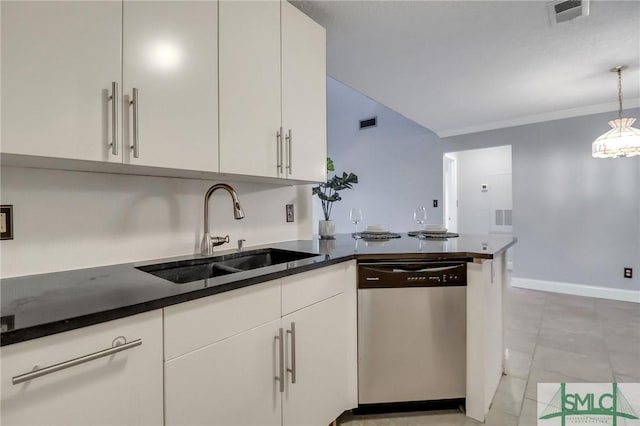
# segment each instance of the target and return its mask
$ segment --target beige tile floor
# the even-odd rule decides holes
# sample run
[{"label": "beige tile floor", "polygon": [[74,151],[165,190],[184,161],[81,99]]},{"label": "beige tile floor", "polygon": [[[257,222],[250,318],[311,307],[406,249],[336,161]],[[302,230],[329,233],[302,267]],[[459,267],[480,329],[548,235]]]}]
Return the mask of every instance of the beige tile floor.
[{"label": "beige tile floor", "polygon": [[[505,343],[509,356],[506,366],[506,375],[502,378],[487,419],[486,425],[507,426],[536,425],[536,413],[537,383],[552,382],[640,382],[640,304],[509,288],[507,292],[505,316]],[[340,418],[338,424],[348,426],[407,426],[412,425],[464,426],[480,424],[457,411],[447,411],[358,416],[347,413]]]}]

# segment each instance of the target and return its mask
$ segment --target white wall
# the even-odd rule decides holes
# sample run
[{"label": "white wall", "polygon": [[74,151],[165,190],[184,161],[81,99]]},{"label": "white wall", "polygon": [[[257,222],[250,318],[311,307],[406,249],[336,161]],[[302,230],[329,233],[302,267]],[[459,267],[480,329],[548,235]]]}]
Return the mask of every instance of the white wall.
[{"label": "white wall", "polygon": [[[335,220],[338,233],[353,232],[354,226],[349,220],[350,207],[361,207],[364,219],[360,227],[370,224],[383,224],[396,232],[404,232],[414,229],[413,210],[419,205],[424,205],[427,209],[429,223],[442,223],[442,142],[434,133],[335,80],[327,78],[328,100],[328,154],[335,162],[337,172],[355,172],[361,181],[353,189],[341,192],[343,200],[335,204],[331,219]],[[359,131],[359,120],[365,119],[378,116],[378,127]],[[317,221],[323,218],[319,200],[314,196],[314,233],[317,233]],[[432,208],[432,199],[438,199],[438,208]]]},{"label": "white wall", "polygon": [[[470,234],[511,233],[511,227],[495,226],[495,209],[503,210],[512,208],[511,179],[512,171],[511,146],[489,148],[463,151],[447,154],[456,158],[457,162],[458,202],[458,232]],[[482,184],[487,185],[487,191],[481,191]]]},{"label": "white wall", "polygon": [[[9,277],[152,259],[198,252],[203,231],[203,200],[206,190],[216,182],[197,180],[2,167],[0,202],[14,205],[14,240],[1,241],[1,277]],[[289,187],[224,181],[235,187],[246,216],[244,220],[233,220],[231,200],[226,191],[216,191],[212,197],[210,207],[211,230],[216,235],[230,235],[231,243],[218,249],[235,248],[237,239],[243,238],[251,245],[298,239],[311,238],[311,202],[309,186]],[[285,223],[285,206],[288,202],[295,205],[296,223]]]}]

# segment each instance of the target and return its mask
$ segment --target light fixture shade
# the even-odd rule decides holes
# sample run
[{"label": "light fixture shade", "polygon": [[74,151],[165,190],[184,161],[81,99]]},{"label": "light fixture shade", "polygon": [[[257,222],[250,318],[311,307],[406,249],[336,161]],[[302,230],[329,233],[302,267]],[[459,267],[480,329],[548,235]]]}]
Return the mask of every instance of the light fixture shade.
[{"label": "light fixture shade", "polygon": [[592,144],[592,156],[596,158],[604,158],[631,157],[636,155],[640,155],[640,130],[631,127],[636,120],[633,118],[620,118],[608,122],[612,129],[598,137]]}]

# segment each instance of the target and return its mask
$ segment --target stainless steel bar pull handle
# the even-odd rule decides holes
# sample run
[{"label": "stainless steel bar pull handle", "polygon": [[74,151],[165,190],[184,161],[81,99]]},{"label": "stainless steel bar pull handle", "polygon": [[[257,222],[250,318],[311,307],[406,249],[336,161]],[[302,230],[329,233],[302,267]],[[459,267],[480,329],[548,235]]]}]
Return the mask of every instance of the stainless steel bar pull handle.
[{"label": "stainless steel bar pull handle", "polygon": [[296,343],[295,326],[295,322],[292,322],[290,330],[287,330],[287,333],[291,335],[291,368],[287,368],[287,372],[291,373],[291,383],[294,384],[296,383]]},{"label": "stainless steel bar pull handle", "polygon": [[130,102],[132,106],[133,110],[133,124],[132,122],[133,130],[133,145],[130,146],[133,151],[134,158],[139,158],[139,99],[138,88],[132,88],[132,98]]},{"label": "stainless steel bar pull handle", "polygon": [[111,148],[112,155],[118,155],[118,139],[117,135],[118,129],[118,105],[119,101],[118,90],[118,83],[112,81],[111,94],[108,98],[109,101],[111,101],[111,111],[112,117],[111,126],[112,140],[110,144]]},{"label": "stainless steel bar pull handle", "polygon": [[275,380],[279,381],[279,389],[280,393],[284,393],[285,388],[284,371],[284,337],[283,328],[279,328],[279,335],[275,336],[275,339],[278,340],[279,348],[279,375],[275,376]]},{"label": "stainless steel bar pull handle", "polygon": [[280,127],[279,131],[277,133],[277,169],[279,174],[283,174],[283,149],[282,145],[283,131],[283,127]]},{"label": "stainless steel bar pull handle", "polygon": [[[142,345],[142,339],[137,339],[127,343],[123,336],[115,339],[112,347],[73,359],[42,368],[37,369],[33,371],[12,377],[12,384],[15,385],[59,371],[79,365],[126,350]],[[118,339],[123,339],[125,343],[118,343]]]},{"label": "stainless steel bar pull handle", "polygon": [[291,174],[292,172],[292,131],[293,130],[289,129],[286,138],[288,145],[288,166],[287,164],[288,173]]}]

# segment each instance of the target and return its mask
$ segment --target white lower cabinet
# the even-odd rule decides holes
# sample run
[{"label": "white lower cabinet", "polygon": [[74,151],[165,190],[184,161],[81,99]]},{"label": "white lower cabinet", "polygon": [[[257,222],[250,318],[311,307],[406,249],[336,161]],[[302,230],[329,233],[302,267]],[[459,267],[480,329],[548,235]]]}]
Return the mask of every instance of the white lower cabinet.
[{"label": "white lower cabinet", "polygon": [[280,319],[258,327],[167,362],[165,366],[165,425],[238,425],[275,426],[281,424],[281,410],[279,386],[276,381],[279,347],[276,337],[279,329]]},{"label": "white lower cabinet", "polygon": [[[24,425],[62,425],[66,426],[109,425],[161,425],[163,421],[162,408],[162,310],[157,310],[138,315],[11,345],[1,348],[1,424],[5,426]],[[30,378],[23,375],[38,370],[46,374]],[[126,349],[115,352],[113,347],[118,345]],[[53,366],[69,368],[43,370]]]},{"label": "white lower cabinet", "polygon": [[286,330],[286,384],[283,396],[283,425],[293,426],[306,425],[328,425],[345,410],[344,404],[348,397],[349,362],[347,349],[347,296],[343,293],[286,316],[282,320],[282,325]]},{"label": "white lower cabinet", "polygon": [[24,425],[85,425],[173,426],[194,425],[326,426],[344,411],[357,406],[356,308],[355,260],[327,267],[133,316],[7,346],[0,348],[1,366],[1,424],[5,426]]},{"label": "white lower cabinet", "polygon": [[480,261],[467,264],[467,364],[466,415],[481,422],[485,420],[503,373],[504,348],[503,341],[503,292],[505,288],[506,263],[504,255],[500,254],[491,259],[484,259]]},{"label": "white lower cabinet", "polygon": [[[165,309],[165,331],[174,330],[165,336],[165,353],[177,355],[165,361],[165,425],[311,425],[326,426],[344,411],[357,405],[356,356],[354,344],[356,327],[355,302],[355,266],[352,261],[223,294],[226,304],[234,303],[234,309],[226,313],[224,321],[212,321],[216,328],[226,325],[232,334],[219,330],[214,333],[203,332],[200,346],[194,349],[195,340],[187,346],[179,336],[180,324],[191,324],[191,330],[182,330],[185,334],[197,332],[196,328],[206,329],[209,322],[204,315],[214,318],[222,310],[214,295],[210,301],[201,299]],[[266,314],[256,315],[254,291],[271,293],[282,288],[283,305],[288,292],[292,301],[302,301],[297,292],[296,282],[304,283],[313,298],[306,298],[305,305],[281,317],[265,322]],[[259,298],[270,306],[281,301],[263,296]],[[245,321],[248,316],[257,319],[253,326]],[[271,308],[262,306],[261,311],[273,313]],[[342,289],[335,293],[336,280]],[[238,332],[238,322],[243,322],[242,331]],[[175,350],[178,346],[189,350]]]}]

